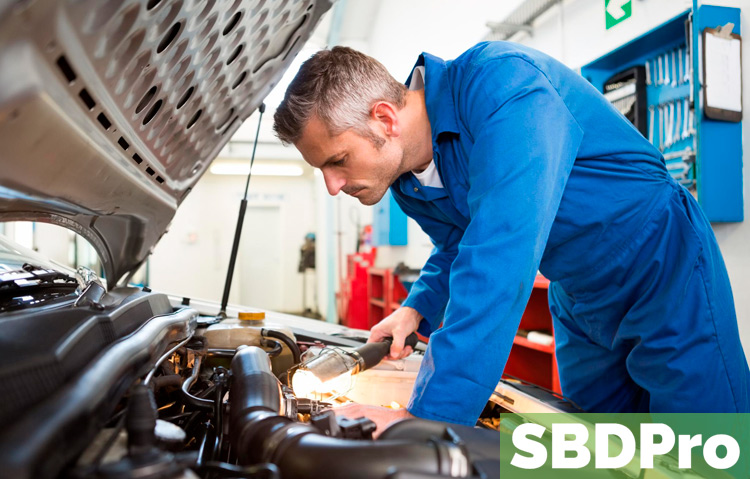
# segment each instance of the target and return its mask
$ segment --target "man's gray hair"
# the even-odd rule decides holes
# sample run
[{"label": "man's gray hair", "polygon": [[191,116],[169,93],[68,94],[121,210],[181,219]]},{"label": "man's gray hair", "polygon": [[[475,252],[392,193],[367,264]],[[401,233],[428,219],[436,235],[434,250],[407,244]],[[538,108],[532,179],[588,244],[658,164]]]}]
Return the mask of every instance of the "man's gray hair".
[{"label": "man's gray hair", "polygon": [[338,46],[328,50],[321,50],[304,62],[288,88],[274,116],[274,131],[284,144],[295,143],[300,139],[303,128],[314,115],[320,118],[333,137],[350,129],[372,140],[376,147],[382,146],[384,140],[373,133],[367,123],[370,118],[371,108],[377,101],[387,101],[400,108],[404,106],[406,87],[394,79],[380,62],[351,48]]}]

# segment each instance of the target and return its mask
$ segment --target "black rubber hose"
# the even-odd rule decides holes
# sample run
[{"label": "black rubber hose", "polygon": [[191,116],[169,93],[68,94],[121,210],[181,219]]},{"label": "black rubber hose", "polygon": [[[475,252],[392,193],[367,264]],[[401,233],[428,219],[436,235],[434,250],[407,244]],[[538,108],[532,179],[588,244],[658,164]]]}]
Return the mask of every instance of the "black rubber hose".
[{"label": "black rubber hose", "polygon": [[223,398],[226,391],[224,382],[219,384],[215,391],[215,397],[214,420],[216,435],[213,450],[211,454],[211,460],[216,460],[220,458],[223,440]]},{"label": "black rubber hose", "polygon": [[329,479],[356,477],[364,479],[384,478],[395,471],[406,471],[430,474],[449,474],[455,465],[455,447],[444,441],[380,441],[376,442],[336,439],[325,436],[312,426],[294,422],[281,415],[280,386],[271,371],[268,355],[261,348],[250,346],[239,351],[233,360],[231,367],[233,381],[230,391],[230,432],[234,447],[241,464],[254,464],[268,462],[277,464],[283,477],[308,478],[319,478],[322,470]]},{"label": "black rubber hose", "polygon": [[206,354],[207,358],[217,357],[220,358],[231,358],[235,355],[236,351],[235,349],[208,349]]},{"label": "black rubber hose", "polygon": [[381,479],[391,476],[395,471],[417,473],[414,477],[433,477],[430,475],[442,475],[449,476],[451,471],[450,451],[438,442],[390,441],[370,441],[337,439],[318,434],[311,433],[285,440],[276,450],[277,454],[272,457],[272,462],[278,464],[283,477],[291,477],[299,479],[316,479],[321,477],[321,471],[325,471],[325,477],[331,479],[356,477],[358,479]]},{"label": "black rubber hose", "polygon": [[223,477],[240,478],[259,478],[264,477],[270,479],[276,479],[280,478],[278,469],[274,464],[261,464],[250,466],[241,466],[220,462],[207,462],[197,467],[202,471],[213,473]]},{"label": "black rubber hose", "polygon": [[182,383],[181,391],[183,396],[188,403],[199,408],[213,410],[214,408],[214,400],[198,398],[188,391],[197,378],[199,373],[202,360],[201,356],[197,356],[194,362],[192,374]]},{"label": "black rubber hose", "polygon": [[261,336],[277,339],[283,342],[290,350],[292,352],[294,364],[295,366],[301,362],[301,352],[298,345],[290,338],[285,334],[277,331],[266,329],[265,328],[261,330]]},{"label": "black rubber hose", "polygon": [[[231,363],[232,383],[230,390],[230,426],[237,428],[247,424],[255,411],[261,410],[280,414],[281,396],[280,383],[271,371],[270,360],[267,353],[258,347],[249,346],[237,352]],[[232,431],[232,436],[239,436],[241,431]]]},{"label": "black rubber hose", "polygon": [[260,342],[263,347],[271,348],[271,350],[267,352],[268,356],[272,358],[277,357],[283,350],[282,343],[274,339],[262,338]]}]

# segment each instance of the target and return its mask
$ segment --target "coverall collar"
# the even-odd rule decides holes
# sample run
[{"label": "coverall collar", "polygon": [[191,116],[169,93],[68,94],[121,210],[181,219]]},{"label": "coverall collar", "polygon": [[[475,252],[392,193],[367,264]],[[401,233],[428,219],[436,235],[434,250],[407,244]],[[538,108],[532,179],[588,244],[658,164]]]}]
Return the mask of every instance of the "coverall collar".
[{"label": "coverall collar", "polygon": [[455,112],[451,86],[447,74],[447,66],[444,60],[423,51],[419,57],[406,82],[407,87],[410,84],[415,68],[419,66],[425,66],[425,101],[428,116],[432,130],[433,142],[436,142],[439,135],[444,132],[459,133]]}]

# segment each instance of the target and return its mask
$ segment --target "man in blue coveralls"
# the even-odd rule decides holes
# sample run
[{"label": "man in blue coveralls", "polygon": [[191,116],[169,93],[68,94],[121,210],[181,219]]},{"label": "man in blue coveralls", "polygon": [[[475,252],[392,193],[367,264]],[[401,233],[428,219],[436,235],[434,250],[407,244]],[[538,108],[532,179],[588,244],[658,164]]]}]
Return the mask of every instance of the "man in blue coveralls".
[{"label": "man in blue coveralls", "polygon": [[380,424],[408,415],[462,424],[473,425],[499,381],[538,269],[550,280],[549,302],[554,324],[559,373],[563,394],[590,412],[750,412],[750,373],[740,341],[729,279],[712,228],[693,197],[669,176],[662,155],[582,77],[541,52],[509,42],[480,43],[450,62],[422,53],[405,86],[392,78],[378,61],[343,46],[317,53],[302,66],[275,115],[275,130],[282,141],[294,144],[309,164],[321,170],[330,195],[343,191],[370,206],[381,199],[389,187],[401,208],[431,237],[435,247],[403,306],[372,329],[371,342],[393,335],[392,357],[405,357],[404,338],[414,330],[431,337],[407,411],[369,413]]}]

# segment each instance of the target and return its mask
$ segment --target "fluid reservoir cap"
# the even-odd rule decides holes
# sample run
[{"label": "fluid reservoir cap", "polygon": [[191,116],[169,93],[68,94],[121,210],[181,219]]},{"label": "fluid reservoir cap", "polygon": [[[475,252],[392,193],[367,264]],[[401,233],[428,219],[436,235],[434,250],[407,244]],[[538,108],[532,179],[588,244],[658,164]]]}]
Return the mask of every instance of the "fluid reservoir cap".
[{"label": "fluid reservoir cap", "polygon": [[264,320],[265,318],[265,312],[260,312],[256,311],[252,312],[246,312],[240,312],[238,315],[238,319],[243,320]]}]

